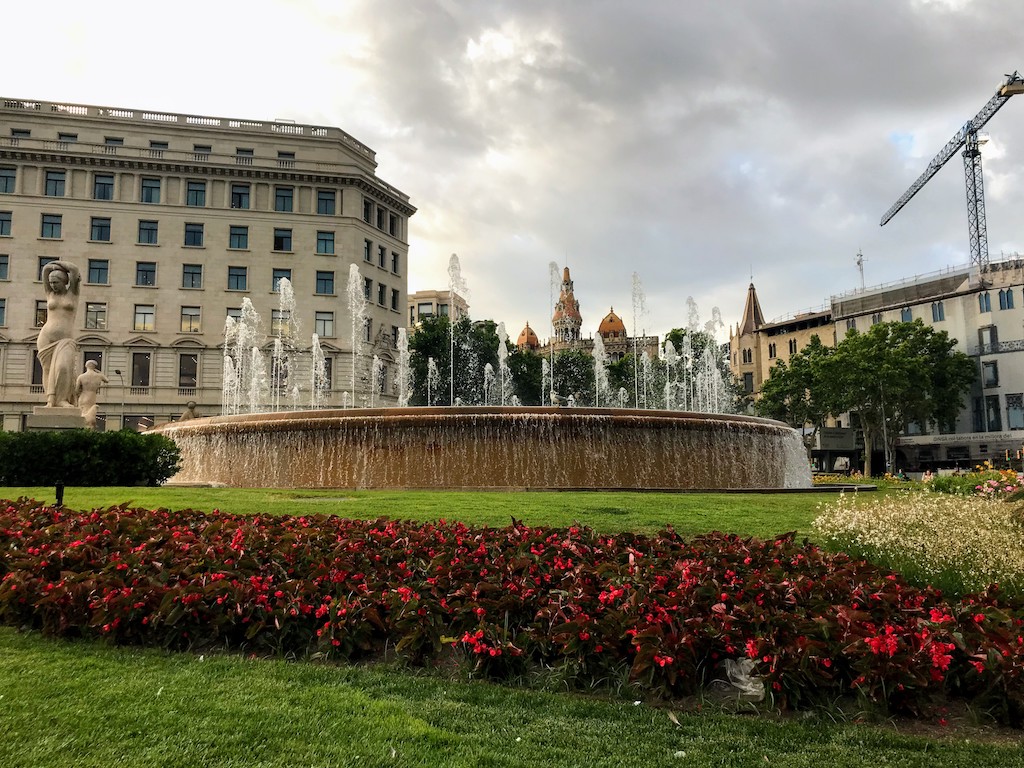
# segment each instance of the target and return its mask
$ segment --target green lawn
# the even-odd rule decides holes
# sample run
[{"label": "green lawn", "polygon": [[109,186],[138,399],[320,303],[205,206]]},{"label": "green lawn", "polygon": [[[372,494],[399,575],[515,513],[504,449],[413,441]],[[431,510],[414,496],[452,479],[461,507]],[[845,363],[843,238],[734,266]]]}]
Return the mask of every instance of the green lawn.
[{"label": "green lawn", "polygon": [[[725,493],[710,494],[696,493],[418,491],[372,491],[184,488],[176,487],[90,488],[65,488],[64,505],[79,510],[125,503],[151,508],[219,510],[232,513],[312,514],[320,513],[372,519],[381,516],[422,521],[443,518],[481,525],[506,526],[512,517],[533,525],[567,526],[579,522],[602,532],[654,532],[668,525],[687,535],[719,530],[764,538],[791,531],[810,537],[810,523],[818,514],[818,506],[835,498],[835,493],[789,493],[781,494]],[[8,498],[27,496],[52,503],[55,499],[54,487],[0,488],[0,496]]]},{"label": "green lawn", "polygon": [[[961,723],[914,737],[886,725],[859,725],[822,716],[784,718],[674,711],[610,694],[604,697],[535,691],[442,677],[385,665],[339,666],[216,655],[168,654],[155,650],[113,648],[97,643],[58,641],[0,626],[0,766],[104,766],[588,766],[659,765],[792,766],[1024,766],[1020,732],[997,731]],[[85,509],[129,502],[138,506],[300,514],[311,512],[424,520],[442,517],[489,525],[505,525],[512,516],[532,524],[567,525],[577,520],[602,531],[653,531],[669,523],[688,535],[717,529],[765,537],[793,529],[807,535],[818,507],[830,494],[719,494],[362,492],[154,488],[69,488],[64,499],[66,506]],[[54,488],[0,488],[0,497],[54,500]]]}]

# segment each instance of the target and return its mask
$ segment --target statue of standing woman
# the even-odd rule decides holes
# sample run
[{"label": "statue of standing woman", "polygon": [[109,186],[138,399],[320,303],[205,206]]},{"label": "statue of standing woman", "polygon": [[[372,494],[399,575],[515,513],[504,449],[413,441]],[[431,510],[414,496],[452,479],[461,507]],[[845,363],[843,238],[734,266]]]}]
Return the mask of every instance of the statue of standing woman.
[{"label": "statue of standing woman", "polygon": [[78,303],[81,277],[79,269],[71,263],[58,260],[44,265],[42,276],[47,305],[47,318],[39,333],[37,340],[38,358],[42,368],[42,379],[48,407],[67,407],[75,405],[76,397],[75,392],[77,375],[77,345],[73,337],[75,317]]}]

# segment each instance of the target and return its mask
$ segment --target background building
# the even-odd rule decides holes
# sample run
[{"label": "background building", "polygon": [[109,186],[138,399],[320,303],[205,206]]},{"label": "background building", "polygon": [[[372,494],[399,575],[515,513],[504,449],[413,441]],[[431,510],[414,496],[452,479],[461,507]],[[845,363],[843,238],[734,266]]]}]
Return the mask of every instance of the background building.
[{"label": "background building", "polygon": [[[1024,453],[1024,260],[1016,256],[979,267],[960,267],[834,296],[827,309],[804,313],[779,322],[764,323],[753,284],[749,287],[742,321],[730,335],[730,364],[733,375],[755,395],[777,360],[787,360],[816,333],[825,345],[834,346],[853,328],[863,331],[880,322],[911,322],[918,319],[958,341],[955,348],[976,360],[979,375],[952,429],[941,429],[936,424],[912,424],[897,442],[897,468],[911,470],[968,467],[986,460],[1004,464],[1009,458],[1018,467],[1018,452]],[[855,446],[848,419],[841,418],[822,433],[821,439],[836,445],[819,444],[815,453],[840,455]]]},{"label": "background building", "polygon": [[[197,402],[200,416],[220,412],[225,317],[240,316],[244,299],[249,299],[266,326],[268,356],[274,337],[286,329],[309,345],[317,333],[327,362],[327,380],[320,403],[340,406],[356,382],[355,403],[367,399],[370,361],[376,354],[386,367],[381,394],[392,398],[393,349],[406,305],[408,262],[408,220],[416,212],[406,195],[375,176],[375,152],[338,128],[0,98],[0,392],[4,429],[19,429],[31,408],[44,402],[34,340],[46,316],[40,274],[44,264],[58,257],[78,265],[83,278],[78,317],[81,363],[95,359],[111,382],[100,394],[100,424],[148,425],[174,419],[189,399]],[[353,329],[350,296],[360,289],[366,304],[364,325]],[[287,277],[295,294],[294,314],[281,307],[279,285]],[[303,388],[301,366],[294,364],[289,376]]]},{"label": "background building", "polygon": [[445,316],[457,321],[469,314],[469,306],[466,300],[460,295],[447,290],[428,290],[409,294],[407,303],[408,311],[408,326],[411,331],[422,320],[438,316]]}]

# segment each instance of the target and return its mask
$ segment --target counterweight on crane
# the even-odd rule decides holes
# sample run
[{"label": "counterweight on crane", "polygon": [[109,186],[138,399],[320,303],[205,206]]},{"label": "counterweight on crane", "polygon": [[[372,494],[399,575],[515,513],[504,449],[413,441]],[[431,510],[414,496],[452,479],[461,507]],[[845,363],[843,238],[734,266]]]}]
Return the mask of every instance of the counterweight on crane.
[{"label": "counterweight on crane", "polygon": [[1024,78],[1016,71],[1011,74],[977,115],[960,129],[929,164],[924,172],[882,217],[880,224],[884,227],[906,204],[946,163],[962,146],[966,181],[968,217],[971,257],[971,263],[984,269],[989,263],[981,155],[979,149],[978,133],[1011,96],[1024,93]]}]

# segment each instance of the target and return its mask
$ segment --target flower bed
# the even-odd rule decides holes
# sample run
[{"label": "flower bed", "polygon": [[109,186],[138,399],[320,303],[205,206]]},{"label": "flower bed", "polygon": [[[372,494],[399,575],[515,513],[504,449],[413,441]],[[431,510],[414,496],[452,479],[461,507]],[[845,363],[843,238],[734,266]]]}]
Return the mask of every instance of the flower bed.
[{"label": "flower bed", "polygon": [[499,677],[541,666],[567,668],[580,683],[599,681],[627,666],[633,683],[652,694],[670,697],[694,693],[718,674],[723,660],[750,657],[780,706],[804,707],[856,691],[894,711],[918,712],[944,694],[972,698],[1007,722],[1020,723],[1024,712],[1024,603],[1005,600],[994,592],[956,602],[947,602],[935,591],[911,588],[893,573],[783,537],[764,542],[717,533],[685,541],[669,529],[656,536],[600,535],[586,528],[470,528],[458,523],[409,523],[390,520],[362,521],[323,516],[277,517],[123,508],[78,512],[23,500],[0,503],[0,621],[57,635],[105,637],[114,642],[185,648],[217,647],[341,659],[373,658],[387,647],[414,664],[434,663],[454,652],[468,657],[478,674]]}]

